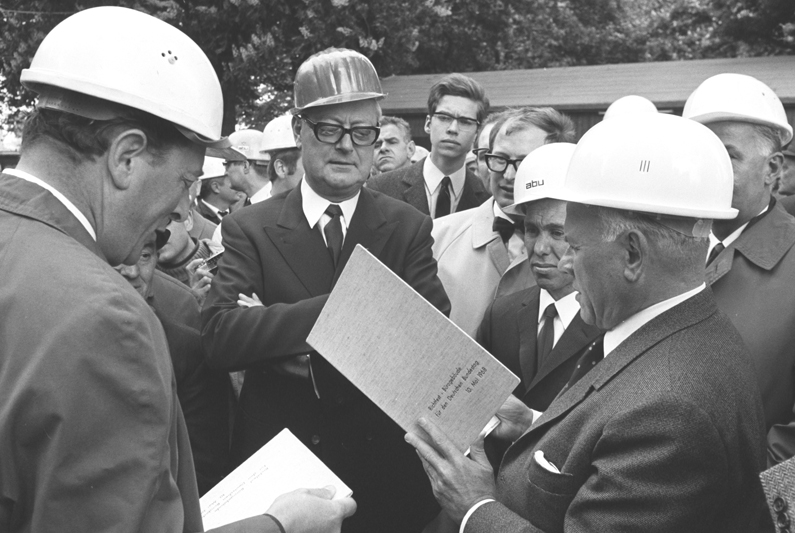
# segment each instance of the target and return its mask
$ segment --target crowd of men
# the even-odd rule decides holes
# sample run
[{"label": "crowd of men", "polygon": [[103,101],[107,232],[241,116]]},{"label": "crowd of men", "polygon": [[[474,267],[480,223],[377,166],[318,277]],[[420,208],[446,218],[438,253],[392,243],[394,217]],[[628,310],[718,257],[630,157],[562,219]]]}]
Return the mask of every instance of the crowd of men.
[{"label": "crowd of men", "polygon": [[[294,109],[264,127],[221,136],[223,104],[217,76],[199,47],[173,26],[128,8],[104,7],[84,10],[61,23],[45,38],[21,81],[40,97],[24,128],[20,163],[0,176],[0,310],[0,531],[203,531],[199,497],[286,427],[353,490],[353,497],[336,497],[332,488],[309,487],[280,496],[266,513],[221,527],[217,531],[409,533],[421,532],[774,531],[758,474],[795,455],[795,198],[793,131],[776,93],[758,79],[729,73],[712,76],[693,89],[681,117],[659,113],[650,101],[632,95],[614,102],[601,122],[583,135],[566,115],[552,108],[515,108],[491,113],[483,86],[463,74],[444,75],[430,87],[425,125],[431,149],[422,154],[405,120],[381,115],[382,86],[371,61],[356,51],[330,48],[309,57],[296,71]],[[356,245],[360,244],[521,378],[498,414],[500,425],[463,455],[432,422],[420,417],[418,431],[407,434],[306,342],[307,337]],[[787,509],[779,505],[777,528],[789,528]]]}]

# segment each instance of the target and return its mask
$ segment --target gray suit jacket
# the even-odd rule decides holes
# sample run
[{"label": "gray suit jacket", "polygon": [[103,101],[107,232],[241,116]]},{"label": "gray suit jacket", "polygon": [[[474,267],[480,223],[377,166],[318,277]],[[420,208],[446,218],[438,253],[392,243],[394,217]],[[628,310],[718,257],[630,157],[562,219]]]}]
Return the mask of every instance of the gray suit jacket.
[{"label": "gray suit jacket", "polygon": [[[425,158],[409,166],[384,173],[368,180],[367,187],[371,190],[377,191],[407,203],[414,207],[424,214],[429,215],[428,201],[424,183],[423,169]],[[476,207],[480,205],[491,196],[479,178],[471,172],[467,171],[461,198],[456,208],[456,212]]]},{"label": "gray suit jacket", "polygon": [[[760,397],[742,340],[726,316],[717,310],[711,291],[707,289],[647,323],[614,350],[588,374],[551,404],[540,419],[507,450],[497,477],[498,501],[483,505],[472,514],[466,526],[466,533],[494,532],[511,533],[610,531],[701,532],[752,532],[766,509],[758,474],[765,465],[765,429]],[[535,457],[539,450],[561,473],[544,469]]]}]

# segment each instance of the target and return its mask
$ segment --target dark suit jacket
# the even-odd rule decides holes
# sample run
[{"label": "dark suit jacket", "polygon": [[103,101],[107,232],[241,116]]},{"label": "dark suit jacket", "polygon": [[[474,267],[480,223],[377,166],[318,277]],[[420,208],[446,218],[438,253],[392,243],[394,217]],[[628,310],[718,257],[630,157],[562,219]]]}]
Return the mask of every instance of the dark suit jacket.
[{"label": "dark suit jacket", "polygon": [[[384,173],[368,180],[367,187],[371,190],[381,192],[389,196],[410,204],[424,214],[429,215],[428,201],[424,183],[423,168],[425,157],[423,159],[409,166]],[[461,211],[479,206],[491,196],[479,178],[467,170],[463,191],[455,212]]]},{"label": "dark suit jacket", "polygon": [[[751,532],[764,511],[764,499],[758,474],[765,464],[764,419],[759,394],[742,340],[726,316],[717,310],[711,291],[707,289],[642,326],[564,394],[556,399],[533,426],[508,449],[497,477],[498,502],[483,505],[472,514],[465,531],[469,533],[491,532],[512,533],[608,531],[703,532]],[[537,450],[562,473],[554,473],[542,467],[534,457]]]},{"label": "dark suit jacket", "polygon": [[200,214],[208,221],[216,225],[220,224],[221,218],[217,214],[207,207],[201,199],[197,199],[196,204],[195,210]]},{"label": "dark suit jacket", "polygon": [[544,412],[570,378],[580,354],[601,332],[598,328],[584,323],[579,314],[573,319],[542,365],[538,367],[536,348],[540,288],[536,286],[497,299],[489,306],[479,329],[477,338],[481,345],[523,380],[513,393],[531,408]]},{"label": "dark suit jacket", "polygon": [[[232,445],[241,458],[249,455],[286,426],[351,487],[359,506],[355,517],[345,521],[343,531],[419,531],[438,509],[419,461],[413,449],[404,442],[402,430],[316,353],[312,353],[312,371],[320,396],[318,401],[310,381],[281,375],[272,365],[289,357],[313,352],[306,340],[334,284],[357,243],[361,244],[444,313],[449,314],[449,303],[438,277],[431,251],[431,220],[403,203],[363,188],[343,245],[340,263],[335,271],[319,228],[310,228],[303,213],[300,187],[229,215],[221,226],[226,249],[203,310],[203,340],[211,364],[229,370],[247,369]],[[237,308],[238,293],[259,295],[265,307]]]}]

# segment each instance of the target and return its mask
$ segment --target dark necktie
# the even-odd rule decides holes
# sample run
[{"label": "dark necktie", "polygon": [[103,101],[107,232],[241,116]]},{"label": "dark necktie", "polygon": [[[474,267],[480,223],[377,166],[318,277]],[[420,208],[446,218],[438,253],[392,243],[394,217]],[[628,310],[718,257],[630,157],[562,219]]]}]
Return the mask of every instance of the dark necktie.
[{"label": "dark necktie", "polygon": [[493,222],[492,231],[499,233],[503,243],[507,243],[510,239],[514,232],[516,228],[516,224],[509,220],[499,217],[495,217]]},{"label": "dark necktie", "polygon": [[600,361],[604,358],[603,341],[603,336],[600,336],[590,345],[586,349],[578,361],[570,379],[561,391],[560,395],[573,386],[595,366]]},{"label": "dark necktie", "polygon": [[337,266],[343,242],[343,237],[341,221],[342,211],[339,205],[334,204],[330,204],[324,213],[332,219],[324,226],[324,233],[326,238],[327,246],[335,267]]},{"label": "dark necktie", "polygon": [[249,206],[251,205],[251,201],[250,197],[247,197],[244,203],[244,207]]},{"label": "dark necktie", "polygon": [[536,367],[540,368],[542,364],[548,356],[552,350],[554,342],[554,320],[558,313],[554,303],[550,303],[543,312],[544,322],[537,338],[537,363]]},{"label": "dark necktie", "polygon": [[706,265],[709,266],[725,248],[722,242],[719,242],[711,251],[708,257]]},{"label": "dark necktie", "polygon": [[229,214],[230,211],[228,210],[224,210],[222,211],[218,211],[218,214],[219,218],[222,218]]},{"label": "dark necktie", "polygon": [[449,177],[445,176],[442,181],[437,199],[434,219],[435,218],[451,214],[451,193],[450,189],[451,185],[451,181]]}]

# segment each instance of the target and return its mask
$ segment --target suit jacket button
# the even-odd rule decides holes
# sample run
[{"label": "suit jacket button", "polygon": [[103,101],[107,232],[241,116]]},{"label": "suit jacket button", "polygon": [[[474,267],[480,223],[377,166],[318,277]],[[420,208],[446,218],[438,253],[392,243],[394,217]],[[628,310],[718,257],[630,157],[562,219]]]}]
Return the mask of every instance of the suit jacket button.
[{"label": "suit jacket button", "polygon": [[784,499],[780,497],[776,497],[773,503],[774,503],[774,509],[777,513],[778,512],[786,511],[788,506],[787,505],[786,501]]},{"label": "suit jacket button", "polygon": [[313,445],[317,445],[319,444],[321,439],[320,439],[319,435],[314,435],[311,437],[311,441]]}]

